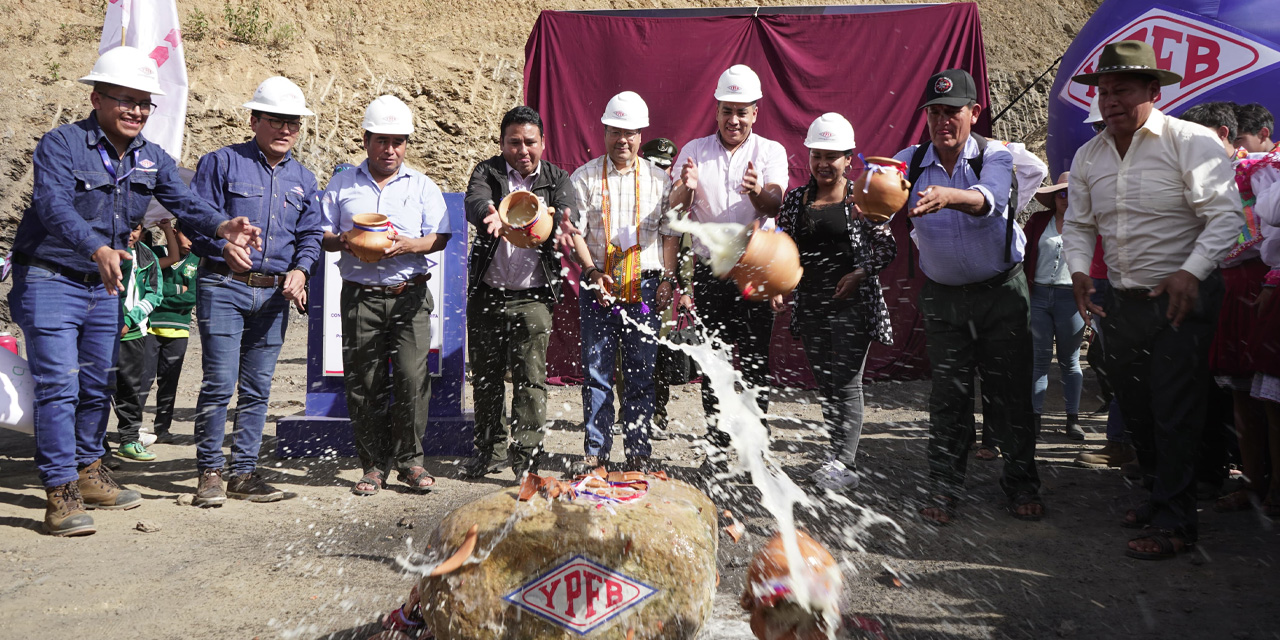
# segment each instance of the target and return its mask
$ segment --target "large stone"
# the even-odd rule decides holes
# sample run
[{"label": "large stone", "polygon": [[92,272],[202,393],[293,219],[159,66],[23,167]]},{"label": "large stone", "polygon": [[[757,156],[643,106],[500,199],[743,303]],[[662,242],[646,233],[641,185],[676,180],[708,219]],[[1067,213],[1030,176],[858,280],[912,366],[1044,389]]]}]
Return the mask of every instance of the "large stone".
[{"label": "large stone", "polygon": [[456,509],[443,519],[430,540],[429,553],[445,559],[462,545],[471,526],[478,525],[478,540],[473,557],[451,574],[421,579],[422,612],[428,627],[441,640],[539,640],[557,638],[676,639],[693,638],[710,615],[716,585],[717,515],[709,497],[682,481],[650,478],[646,495],[626,503],[599,502],[583,497],[549,499],[546,490],[521,503],[517,487],[499,491]]}]

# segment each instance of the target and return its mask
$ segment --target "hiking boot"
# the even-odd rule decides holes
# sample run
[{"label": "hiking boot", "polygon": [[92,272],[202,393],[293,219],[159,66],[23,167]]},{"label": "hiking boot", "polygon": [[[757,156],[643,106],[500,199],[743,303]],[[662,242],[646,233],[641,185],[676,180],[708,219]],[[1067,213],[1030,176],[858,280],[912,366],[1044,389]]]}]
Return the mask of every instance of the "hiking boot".
[{"label": "hiking boot", "polygon": [[122,458],[134,461],[145,462],[156,460],[156,455],[146,449],[142,442],[138,441],[123,444],[117,451],[116,455]]},{"label": "hiking boot", "polygon": [[106,453],[100,458],[102,466],[111,471],[115,471],[120,470],[121,466],[122,466],[120,460],[114,457],[108,446]]},{"label": "hiking boot", "polygon": [[125,510],[134,508],[142,505],[142,497],[138,491],[122,489],[110,476],[110,471],[98,460],[79,471],[78,489],[86,509]]},{"label": "hiking boot", "polygon": [[282,500],[285,496],[285,492],[268,484],[255,472],[233,475],[227,484],[226,495],[232,498],[246,500],[253,502],[272,502]]},{"label": "hiking boot", "polygon": [[603,461],[597,455],[585,455],[580,460],[576,461],[570,465],[570,474],[574,476],[591,474],[597,468],[607,465],[607,460]]},{"label": "hiking boot", "polygon": [[46,513],[43,525],[44,532],[50,535],[61,537],[90,535],[97,532],[92,517],[86,512],[77,481],[46,489],[47,496]]},{"label": "hiking boot", "polygon": [[857,473],[849,469],[841,462],[833,459],[828,461],[812,474],[809,478],[820,488],[832,491],[838,491],[856,488],[860,482],[860,478]]},{"label": "hiking boot", "polygon": [[1108,441],[1103,447],[1092,452],[1084,452],[1079,454],[1075,460],[1076,465],[1087,468],[1115,468],[1120,467],[1126,463],[1136,460],[1136,453],[1133,447],[1126,443]]},{"label": "hiking boot", "polygon": [[227,497],[222,484],[222,469],[205,469],[200,474],[198,485],[192,504],[197,507],[220,507],[226,502]]}]

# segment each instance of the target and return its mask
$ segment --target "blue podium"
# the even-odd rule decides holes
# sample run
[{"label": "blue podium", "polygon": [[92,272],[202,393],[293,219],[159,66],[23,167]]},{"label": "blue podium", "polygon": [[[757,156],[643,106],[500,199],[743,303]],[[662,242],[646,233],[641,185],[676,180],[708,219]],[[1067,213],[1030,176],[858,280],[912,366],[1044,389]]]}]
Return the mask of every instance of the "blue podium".
[{"label": "blue podium", "polygon": [[[471,412],[463,407],[466,360],[466,296],[468,273],[468,228],[461,193],[445,193],[453,234],[444,251],[429,256],[440,264],[433,267],[434,274],[442,277],[434,303],[441,316],[441,347],[431,353],[432,380],[428,422],[423,440],[424,453],[436,456],[466,456],[472,454],[474,422]],[[348,416],[343,378],[339,370],[326,369],[325,355],[326,339],[331,343],[338,313],[335,295],[326,296],[327,260],[317,268],[310,281],[308,307],[307,388],[304,414],[279,418],[276,429],[277,440],[276,455],[280,458],[334,456],[355,457],[354,436]],[[331,345],[330,361],[335,358]],[[326,315],[330,320],[326,329]]]}]

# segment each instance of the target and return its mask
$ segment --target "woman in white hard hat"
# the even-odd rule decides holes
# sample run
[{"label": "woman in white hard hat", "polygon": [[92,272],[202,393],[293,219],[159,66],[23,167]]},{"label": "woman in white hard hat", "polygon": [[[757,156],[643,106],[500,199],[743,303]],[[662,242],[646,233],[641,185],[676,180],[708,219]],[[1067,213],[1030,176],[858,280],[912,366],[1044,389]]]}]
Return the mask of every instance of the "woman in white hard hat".
[{"label": "woman in white hard hat", "polygon": [[[855,458],[862,427],[862,378],[867,352],[873,339],[887,345],[892,343],[890,319],[876,274],[896,257],[896,243],[887,225],[875,225],[863,219],[851,199],[852,182],[847,176],[855,146],[853,126],[840,114],[827,113],[813,121],[804,144],[809,148],[810,182],[787,192],[778,215],[778,225],[796,241],[804,274],[793,296],[792,332],[802,338],[812,373],[817,380],[825,424],[831,436],[832,451],[829,460],[811,476],[820,487],[833,490],[857,487]],[[774,296],[774,310],[782,309],[782,296]]]}]

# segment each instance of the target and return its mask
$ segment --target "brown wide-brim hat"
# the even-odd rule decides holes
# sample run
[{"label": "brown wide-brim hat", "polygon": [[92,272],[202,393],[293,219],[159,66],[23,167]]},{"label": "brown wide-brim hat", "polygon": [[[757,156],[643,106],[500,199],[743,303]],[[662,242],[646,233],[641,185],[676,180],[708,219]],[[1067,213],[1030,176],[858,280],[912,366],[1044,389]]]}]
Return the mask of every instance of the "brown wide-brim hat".
[{"label": "brown wide-brim hat", "polygon": [[1069,172],[1063,172],[1058,178],[1056,183],[1050,186],[1038,188],[1035,193],[1034,197],[1043,206],[1050,210],[1054,210],[1054,200],[1057,192],[1068,189],[1069,177]]},{"label": "brown wide-brim hat", "polygon": [[1073,76],[1072,81],[1087,85],[1097,85],[1101,76],[1110,73],[1128,73],[1148,75],[1155,78],[1164,86],[1181,82],[1182,75],[1158,68],[1153,48],[1146,41],[1124,40],[1106,45],[1100,55],[1097,67],[1094,72]]}]

